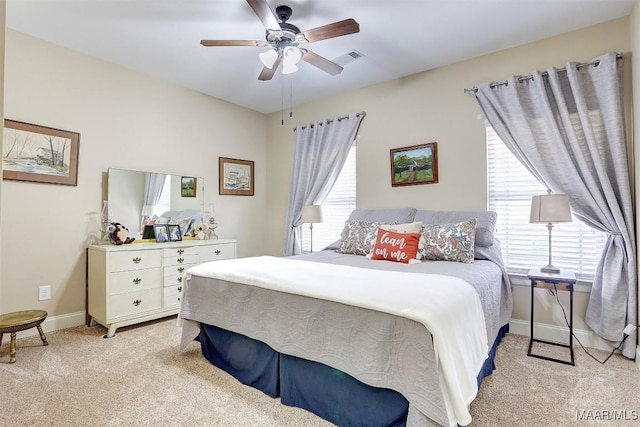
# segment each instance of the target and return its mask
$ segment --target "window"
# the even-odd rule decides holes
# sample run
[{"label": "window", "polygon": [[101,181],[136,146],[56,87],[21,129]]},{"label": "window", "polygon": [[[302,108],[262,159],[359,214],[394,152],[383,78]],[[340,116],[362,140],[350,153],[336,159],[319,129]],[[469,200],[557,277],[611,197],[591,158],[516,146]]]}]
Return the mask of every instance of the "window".
[{"label": "window", "polygon": [[[356,144],[354,143],[351,148],[340,174],[330,192],[322,204],[323,223],[313,224],[313,251],[319,251],[339,239],[346,220],[350,214],[356,207]],[[303,224],[302,229],[302,251],[307,253],[310,249],[310,231],[309,224]]]},{"label": "window", "polygon": [[163,213],[171,210],[171,175],[166,175],[165,182],[162,189],[159,201],[154,208],[154,214],[158,216],[162,215]]},{"label": "window", "polygon": [[[500,241],[503,258],[509,273],[526,274],[530,268],[542,267],[548,264],[548,230],[544,224],[529,224],[531,200],[532,196],[546,193],[546,189],[515,157],[497,135],[491,126],[486,126],[488,179],[488,209],[498,213],[495,237]],[[552,263],[556,267],[573,271],[580,280],[592,280],[606,240],[607,235],[584,224],[574,216],[572,223],[555,223],[552,232]]]}]

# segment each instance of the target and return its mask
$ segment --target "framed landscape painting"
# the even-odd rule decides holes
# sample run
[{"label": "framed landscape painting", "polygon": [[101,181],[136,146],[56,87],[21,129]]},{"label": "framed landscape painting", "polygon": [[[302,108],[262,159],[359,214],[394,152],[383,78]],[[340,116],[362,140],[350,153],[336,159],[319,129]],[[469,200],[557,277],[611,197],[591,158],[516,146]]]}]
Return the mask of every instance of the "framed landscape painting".
[{"label": "framed landscape painting", "polygon": [[197,189],[196,185],[197,183],[197,177],[189,177],[181,176],[181,197],[196,197],[196,193]]},{"label": "framed landscape painting", "polygon": [[415,185],[437,183],[438,179],[437,154],[437,142],[431,142],[425,144],[403,147],[390,150],[391,182],[392,187],[399,186]]},{"label": "framed landscape painting", "polygon": [[5,119],[4,124],[3,149],[3,179],[10,180],[35,182],[76,186],[78,171],[79,133],[26,123]]},{"label": "framed landscape painting", "polygon": [[252,161],[220,157],[219,160],[219,195],[239,195],[254,196],[254,162]]}]

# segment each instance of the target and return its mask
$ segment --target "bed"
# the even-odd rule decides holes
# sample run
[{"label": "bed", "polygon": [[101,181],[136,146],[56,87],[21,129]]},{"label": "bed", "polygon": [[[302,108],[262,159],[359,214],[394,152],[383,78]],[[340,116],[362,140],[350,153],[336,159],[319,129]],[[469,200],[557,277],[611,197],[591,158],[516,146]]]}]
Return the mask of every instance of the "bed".
[{"label": "bed", "polygon": [[468,425],[471,421],[468,407],[476,394],[482,377],[492,372],[494,350],[507,330],[511,311],[510,284],[502,263],[498,242],[493,237],[495,212],[427,211],[406,208],[385,210],[355,210],[347,222],[367,225],[419,223],[436,226],[474,219],[472,263],[432,260],[410,263],[371,260],[362,254],[344,253],[346,236],[321,252],[285,258],[257,257],[208,263],[191,268],[187,273],[180,314],[183,347],[195,339],[199,340],[206,358],[244,383],[255,387],[285,404],[305,408],[338,425]]}]

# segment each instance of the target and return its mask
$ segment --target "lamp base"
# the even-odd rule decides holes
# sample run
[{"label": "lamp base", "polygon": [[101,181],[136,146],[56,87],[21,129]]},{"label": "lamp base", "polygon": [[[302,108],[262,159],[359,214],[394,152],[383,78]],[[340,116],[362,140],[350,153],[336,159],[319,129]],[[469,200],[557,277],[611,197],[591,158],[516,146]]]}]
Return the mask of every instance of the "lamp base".
[{"label": "lamp base", "polygon": [[541,272],[552,274],[556,274],[560,273],[560,269],[553,266],[553,265],[550,264],[540,269]]}]

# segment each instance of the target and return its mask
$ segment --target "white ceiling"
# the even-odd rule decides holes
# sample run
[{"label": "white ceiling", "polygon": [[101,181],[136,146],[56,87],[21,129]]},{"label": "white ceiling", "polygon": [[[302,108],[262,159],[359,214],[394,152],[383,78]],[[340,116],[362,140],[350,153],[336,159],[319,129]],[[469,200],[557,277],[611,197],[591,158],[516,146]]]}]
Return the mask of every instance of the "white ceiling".
[{"label": "white ceiling", "polygon": [[202,47],[200,39],[241,39],[264,40],[265,28],[245,0],[7,0],[7,26],[11,28],[77,51],[267,114],[290,106],[291,93],[294,105],[423,71],[628,15],[636,0],[267,0],[272,9],[284,3],[294,10],[289,22],[304,31],[347,18],[353,18],[361,25],[359,33],[308,44],[308,48],[330,60],[356,49],[365,56],[347,65],[341,75],[331,76],[306,63],[301,63],[299,72],[285,76],[278,71],[272,81],[257,81],[262,65],[257,54],[266,49],[255,47]]}]

